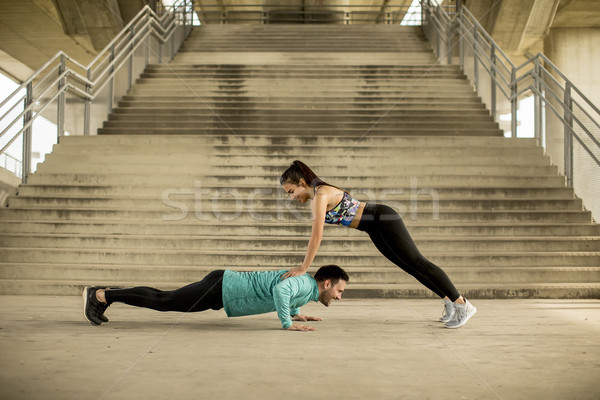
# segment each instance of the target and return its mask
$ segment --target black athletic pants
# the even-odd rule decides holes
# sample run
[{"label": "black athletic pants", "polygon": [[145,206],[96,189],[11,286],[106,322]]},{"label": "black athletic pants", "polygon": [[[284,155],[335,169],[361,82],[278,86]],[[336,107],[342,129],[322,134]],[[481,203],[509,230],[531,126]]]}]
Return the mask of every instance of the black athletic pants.
[{"label": "black athletic pants", "polygon": [[414,277],[425,286],[442,298],[446,296],[453,302],[461,296],[446,274],[442,269],[425,258],[420,252],[413,241],[400,216],[390,207],[383,205],[367,203],[365,207],[357,229],[367,232],[378,250],[388,259]]},{"label": "black athletic pants", "polygon": [[119,302],[134,306],[148,308],[160,311],[169,311],[192,312],[204,311],[208,309],[218,310],[223,308],[222,295],[222,282],[224,270],[217,270],[211,272],[202,280],[172,291],[162,291],[154,288],[146,287],[137,287],[125,289],[112,289],[106,290],[105,294],[106,300],[109,305],[114,302]]}]

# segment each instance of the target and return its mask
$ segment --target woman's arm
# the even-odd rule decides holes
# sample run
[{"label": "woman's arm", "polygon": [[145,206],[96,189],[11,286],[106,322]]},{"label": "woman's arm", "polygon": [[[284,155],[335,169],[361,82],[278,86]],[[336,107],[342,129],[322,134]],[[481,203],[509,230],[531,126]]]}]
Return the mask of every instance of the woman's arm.
[{"label": "woman's arm", "polygon": [[293,268],[281,277],[284,279],[291,277],[305,274],[312,263],[320,246],[323,235],[325,216],[327,209],[327,198],[324,192],[317,192],[311,204],[312,214],[312,231],[303,263],[300,267]]}]

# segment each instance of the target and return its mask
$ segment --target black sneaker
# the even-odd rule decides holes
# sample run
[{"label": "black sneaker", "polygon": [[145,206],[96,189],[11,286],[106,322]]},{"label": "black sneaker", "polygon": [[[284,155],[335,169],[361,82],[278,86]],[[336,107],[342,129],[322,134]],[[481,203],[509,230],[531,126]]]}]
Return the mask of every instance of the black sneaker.
[{"label": "black sneaker", "polygon": [[84,316],[87,321],[94,325],[100,325],[103,321],[100,317],[103,312],[103,303],[99,302],[96,297],[95,293],[98,288],[94,287],[88,287],[86,286],[83,291],[82,295],[84,306]]}]

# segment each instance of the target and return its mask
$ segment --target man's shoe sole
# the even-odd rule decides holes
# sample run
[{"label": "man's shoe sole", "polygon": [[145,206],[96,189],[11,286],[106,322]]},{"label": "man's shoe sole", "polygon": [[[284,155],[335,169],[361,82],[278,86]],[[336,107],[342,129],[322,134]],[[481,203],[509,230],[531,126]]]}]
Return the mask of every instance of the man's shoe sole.
[{"label": "man's shoe sole", "polygon": [[477,310],[473,305],[473,311],[469,314],[467,314],[467,316],[464,321],[460,324],[455,326],[451,326],[445,325],[446,328],[451,329],[455,329],[460,327],[466,324],[471,317],[477,312]]},{"label": "man's shoe sole", "polygon": [[91,288],[86,286],[83,291],[82,293],[83,303],[83,314],[86,320],[91,324],[96,326],[101,325],[101,322],[97,321],[95,321],[93,317],[88,317],[87,312],[86,313],[89,300],[89,291]]}]

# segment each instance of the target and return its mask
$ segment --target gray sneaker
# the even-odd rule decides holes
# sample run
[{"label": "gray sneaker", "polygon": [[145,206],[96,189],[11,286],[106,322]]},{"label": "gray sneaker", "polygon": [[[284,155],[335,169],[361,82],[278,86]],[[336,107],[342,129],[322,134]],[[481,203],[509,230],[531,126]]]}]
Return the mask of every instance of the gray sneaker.
[{"label": "gray sneaker", "polygon": [[462,326],[475,314],[477,310],[469,301],[465,299],[466,304],[462,305],[456,304],[454,305],[455,313],[453,317],[450,321],[445,324],[445,328],[451,328],[449,329],[458,328]]},{"label": "gray sneaker", "polygon": [[449,301],[448,302],[444,301],[444,308],[443,315],[439,319],[440,322],[445,323],[449,322],[453,317],[455,313],[453,303]]}]

